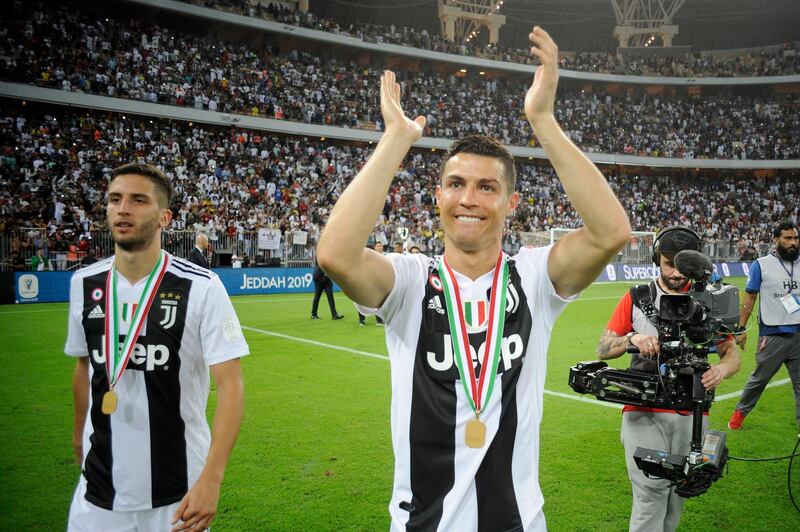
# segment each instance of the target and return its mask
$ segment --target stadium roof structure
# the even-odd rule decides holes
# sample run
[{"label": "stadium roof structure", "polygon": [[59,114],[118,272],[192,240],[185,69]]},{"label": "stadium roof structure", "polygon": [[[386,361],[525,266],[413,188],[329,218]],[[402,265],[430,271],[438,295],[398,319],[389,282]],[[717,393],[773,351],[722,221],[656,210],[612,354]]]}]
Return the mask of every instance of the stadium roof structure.
[{"label": "stadium roof structure", "polygon": [[[792,0],[686,0],[677,12],[672,22],[680,28],[672,44],[678,46],[691,46],[694,51],[759,47],[800,40],[800,2]],[[506,24],[500,31],[500,44],[523,48],[528,46],[527,35],[532,25],[537,24],[549,30],[564,51],[592,51],[613,52],[618,45],[612,33],[617,22],[611,0],[505,0],[498,12],[506,17]],[[412,27],[435,34],[441,34],[436,0],[310,0],[310,10],[318,16],[335,19],[341,23],[366,23]]]}]

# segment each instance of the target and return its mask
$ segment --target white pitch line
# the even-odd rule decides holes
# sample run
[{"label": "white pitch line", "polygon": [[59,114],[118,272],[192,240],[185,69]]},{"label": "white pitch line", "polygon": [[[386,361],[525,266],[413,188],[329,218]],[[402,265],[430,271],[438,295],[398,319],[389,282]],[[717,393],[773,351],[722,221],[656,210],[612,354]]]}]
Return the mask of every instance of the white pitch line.
[{"label": "white pitch line", "polygon": [[0,316],[7,314],[15,314],[32,313],[55,312],[67,312],[69,308],[65,308],[58,309],[60,308],[51,309],[31,310],[9,311],[0,311]]},{"label": "white pitch line", "polygon": [[[234,305],[243,304],[266,303],[280,303],[287,302],[308,301],[310,297],[295,297],[293,298],[254,299],[240,299],[234,300]],[[59,312],[68,310],[66,309],[47,309],[45,310],[29,310],[7,311],[0,311],[0,316],[7,314],[42,313],[43,312]],[[574,302],[587,301],[612,300],[618,300],[622,296],[604,296],[602,297],[580,297]]]},{"label": "white pitch line", "polygon": [[[310,297],[296,297],[294,298],[283,298],[263,299],[241,300],[235,300],[233,304],[269,303],[281,303],[285,302],[308,301]],[[57,308],[52,309],[26,310],[0,311],[0,316],[7,314],[41,313],[44,312],[63,312],[69,310],[66,308],[61,309]]]},{"label": "white pitch line", "polygon": [[313,345],[330,349],[338,350],[351,353],[369,357],[387,360],[390,358],[386,355],[377,354],[334,345],[307,339],[264,330],[242,325],[242,329],[248,330],[262,334]]},{"label": "white pitch line", "polygon": [[283,298],[263,299],[241,300],[236,300],[234,304],[247,303],[265,303],[286,302],[303,301],[307,301],[311,299],[311,297],[305,297],[303,298]]},{"label": "white pitch line", "polygon": [[[235,305],[241,304],[262,303],[281,303],[286,302],[307,301],[311,299],[308,297],[297,297],[293,298],[283,298],[263,299],[241,300],[234,300]],[[0,316],[7,314],[20,314],[31,313],[54,312],[65,312],[69,309],[65,308],[61,309],[57,308],[51,309],[29,310],[0,311]]]},{"label": "white pitch line", "polygon": [[[714,402],[717,402],[733,398],[737,398],[741,396],[743,389],[737,392],[733,392],[725,394],[718,396],[716,396]],[[768,383],[766,388],[777,387],[791,382],[792,381],[788,378]]]},{"label": "white pitch line", "polygon": [[615,403],[605,402],[596,399],[592,399],[578,395],[574,396],[572,395],[559,392],[552,391],[545,389],[544,392],[546,394],[577,401],[584,402],[598,406],[607,407],[617,409],[622,409],[623,405]]},{"label": "white pitch line", "polygon": [[618,296],[613,296],[591,297],[579,297],[573,301],[573,303],[583,301],[588,301],[611,300],[618,300],[622,298],[622,294]]},{"label": "white pitch line", "polygon": [[[288,340],[304,343],[326,348],[379,359],[388,360],[388,356],[349,348],[288,335],[247,326],[242,326],[242,329],[251,331]],[[622,409],[622,406],[614,403],[604,403],[597,400],[585,398],[581,396],[574,396],[559,392],[544,390],[544,393],[555,396],[576,401],[585,402],[595,405],[618,409]]]},{"label": "white pitch line", "polygon": [[[302,298],[263,299],[241,300],[236,300],[234,304],[266,303],[280,303],[285,302],[308,301],[310,297],[306,297]],[[618,300],[623,296],[604,296],[600,297],[580,297],[573,302],[586,301],[613,300]]]}]

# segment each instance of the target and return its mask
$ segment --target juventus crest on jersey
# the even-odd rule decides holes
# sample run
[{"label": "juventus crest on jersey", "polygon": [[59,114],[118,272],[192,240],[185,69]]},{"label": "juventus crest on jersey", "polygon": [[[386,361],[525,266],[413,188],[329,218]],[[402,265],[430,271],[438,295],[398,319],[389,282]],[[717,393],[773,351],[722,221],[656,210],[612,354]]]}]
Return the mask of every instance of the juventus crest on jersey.
[{"label": "juventus crest on jersey", "polygon": [[[69,334],[66,352],[72,356],[90,356],[91,403],[84,438],[84,475],[86,479],[86,499],[97,506],[111,510],[138,510],[164,506],[179,501],[198,477],[203,467],[210,443],[210,434],[205,415],[209,383],[208,365],[247,355],[248,349],[227,294],[216,274],[171,256],[169,265],[160,284],[124,372],[114,388],[119,397],[119,406],[111,416],[101,410],[102,397],[109,389],[105,335],[107,278],[112,264],[109,259],[77,272],[72,279]],[[130,284],[118,275],[119,343],[123,343],[137,310],[144,283]]]},{"label": "juventus crest on jersey", "polygon": [[[486,443],[477,449],[465,445],[465,426],[475,417],[456,365],[441,280],[437,273],[438,260],[414,255],[391,255],[396,275],[395,286],[378,314],[387,318],[387,340],[392,368],[392,427],[395,456],[394,492],[390,506],[393,530],[533,530],[544,527],[541,492],[538,483],[538,435],[545,370],[546,351],[553,322],[567,302],[556,295],[545,268],[549,249],[524,250],[510,260],[503,334],[493,392],[479,417],[486,425]],[[474,281],[456,272],[473,365],[477,379],[485,369],[480,366],[487,341],[487,305],[491,297],[492,271]]]}]

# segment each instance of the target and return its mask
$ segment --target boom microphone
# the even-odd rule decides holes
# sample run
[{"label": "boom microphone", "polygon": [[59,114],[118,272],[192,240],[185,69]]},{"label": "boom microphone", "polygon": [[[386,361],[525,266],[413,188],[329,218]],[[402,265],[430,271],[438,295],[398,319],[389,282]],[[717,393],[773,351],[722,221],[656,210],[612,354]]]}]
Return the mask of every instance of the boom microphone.
[{"label": "boom microphone", "polygon": [[704,281],[708,279],[713,272],[713,265],[709,258],[697,251],[691,250],[683,250],[676,254],[674,258],[674,262],[675,266],[680,273],[689,279],[696,281]]}]

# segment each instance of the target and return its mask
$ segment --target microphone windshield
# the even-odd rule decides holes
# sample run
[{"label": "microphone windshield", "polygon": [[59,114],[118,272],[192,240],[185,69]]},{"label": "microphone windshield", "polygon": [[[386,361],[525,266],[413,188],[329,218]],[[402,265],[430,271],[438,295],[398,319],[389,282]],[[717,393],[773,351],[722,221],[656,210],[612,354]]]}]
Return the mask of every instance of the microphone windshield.
[{"label": "microphone windshield", "polygon": [[713,265],[709,258],[697,251],[691,250],[683,250],[676,254],[674,258],[674,263],[677,270],[683,275],[689,279],[696,281],[700,281],[707,280],[713,272]]}]

